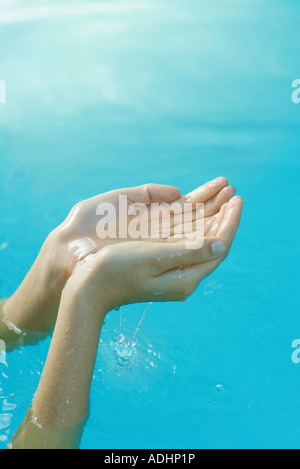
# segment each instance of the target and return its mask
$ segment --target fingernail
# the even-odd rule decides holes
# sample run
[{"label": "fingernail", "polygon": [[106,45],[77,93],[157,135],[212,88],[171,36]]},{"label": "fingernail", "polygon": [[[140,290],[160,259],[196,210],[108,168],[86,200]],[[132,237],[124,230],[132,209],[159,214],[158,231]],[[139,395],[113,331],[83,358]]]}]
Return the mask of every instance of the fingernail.
[{"label": "fingernail", "polygon": [[213,241],[211,244],[211,248],[212,254],[220,254],[225,252],[226,248],[225,243],[223,241],[219,241],[219,240],[217,241]]}]

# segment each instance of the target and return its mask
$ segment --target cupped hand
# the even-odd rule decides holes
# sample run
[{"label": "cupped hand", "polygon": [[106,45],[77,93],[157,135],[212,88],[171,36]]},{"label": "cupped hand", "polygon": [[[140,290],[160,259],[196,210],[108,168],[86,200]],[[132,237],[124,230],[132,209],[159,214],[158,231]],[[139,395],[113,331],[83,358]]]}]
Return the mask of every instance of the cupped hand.
[{"label": "cupped hand", "polygon": [[[73,208],[66,219],[55,231],[59,244],[60,259],[66,272],[66,278],[68,278],[76,265],[80,261],[90,254],[95,253],[107,246],[118,243],[137,242],[129,236],[120,236],[120,232],[127,233],[129,227],[141,213],[138,209],[142,207],[142,211],[146,212],[151,230],[151,239],[157,242],[173,241],[174,233],[179,230],[185,231],[195,230],[197,219],[203,218],[204,236],[208,231],[215,221],[222,206],[233,197],[235,190],[223,176],[207,183],[188,194],[181,197],[179,189],[169,185],[147,184],[130,188],[120,189],[105,193],[79,203]],[[170,231],[166,234],[163,230],[163,223],[156,224],[151,220],[152,206],[159,204],[174,204],[183,205],[188,203],[193,207],[192,222],[188,227],[183,227],[183,219],[171,213],[170,224]],[[115,237],[99,237],[96,227],[99,222],[99,206],[105,207],[110,204],[115,208]],[[126,212],[130,214],[124,218],[120,212],[120,195],[126,200]],[[204,210],[200,212],[195,210],[197,203],[203,204]],[[150,239],[144,239],[146,243]],[[137,216],[136,210],[139,212]]]},{"label": "cupped hand", "polygon": [[151,241],[132,241],[108,245],[95,254],[89,255],[81,261],[75,267],[66,287],[66,294],[79,296],[81,301],[89,304],[92,309],[107,312],[124,304],[154,301],[182,301],[193,293],[201,281],[216,269],[220,263],[224,260],[228,253],[239,225],[243,203],[241,197],[234,197],[228,202],[224,204],[208,230],[202,249],[187,249],[185,240],[177,240],[171,243],[158,243]]}]

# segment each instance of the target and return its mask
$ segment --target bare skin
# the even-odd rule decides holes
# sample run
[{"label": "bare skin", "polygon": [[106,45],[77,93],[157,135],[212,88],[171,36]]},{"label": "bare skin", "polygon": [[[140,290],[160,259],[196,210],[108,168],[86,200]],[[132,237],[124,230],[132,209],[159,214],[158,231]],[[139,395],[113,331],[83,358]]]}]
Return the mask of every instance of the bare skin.
[{"label": "bare skin", "polygon": [[[78,261],[83,259],[76,256],[76,243],[84,239],[89,239],[93,248],[85,254],[97,252],[109,244],[128,241],[128,239],[99,239],[96,234],[95,227],[99,219],[95,212],[100,203],[109,202],[118,207],[118,198],[120,194],[127,195],[129,202],[150,204],[154,202],[169,202],[178,201],[182,203],[189,201],[205,204],[205,228],[206,232],[215,220],[220,208],[235,194],[235,189],[229,185],[226,178],[220,177],[200,187],[185,196],[181,197],[179,189],[171,186],[148,184],[132,188],[115,190],[95,197],[79,203],[71,211],[66,220],[49,235],[42,248],[33,266],[24,280],[12,297],[7,300],[3,308],[3,314],[5,318],[22,330],[46,334],[53,329],[57,316],[62,290]],[[9,335],[5,338],[8,348],[14,348],[14,337],[0,321],[0,336]],[[161,236],[155,242],[166,242],[165,237]],[[32,335],[27,334],[27,338],[32,340]]]},{"label": "bare skin", "polygon": [[[35,310],[33,315],[25,302],[19,299],[26,293],[30,300],[30,287],[39,279],[34,266],[24,285],[12,301],[8,300],[4,306],[4,318],[22,329],[46,332],[56,319],[55,327],[47,359],[35,397],[26,417],[10,444],[14,448],[77,448],[88,411],[89,393],[103,320],[108,312],[124,304],[151,301],[183,301],[191,295],[202,280],[215,270],[228,254],[239,225],[242,208],[242,198],[233,196],[234,190],[223,177],[182,198],[178,198],[178,190],[165,186],[144,187],[133,189],[135,202],[140,197],[150,203],[157,197],[162,201],[162,196],[169,200],[190,200],[205,203],[205,242],[201,249],[187,249],[183,240],[161,238],[157,241],[138,241],[122,240],[102,245],[100,241],[96,249],[78,262],[68,250],[65,256],[60,256],[59,269],[55,262],[56,249],[46,249],[36,265],[41,269],[46,269],[41,277],[41,286],[50,274],[42,260],[46,258],[56,266],[57,286],[52,276],[53,287],[50,293],[58,296],[52,302],[48,291],[41,296],[35,295],[31,303]],[[73,213],[55,233],[64,235],[59,240],[59,253],[79,236],[92,235],[94,231],[82,232],[83,226],[88,227],[88,221],[95,216],[90,206],[97,201],[91,199],[84,204],[85,217],[77,220]],[[0,328],[0,337],[8,340],[12,347],[17,343],[14,331],[9,330],[4,322]],[[39,305],[49,305],[40,315]],[[116,197],[113,192],[104,197]],[[67,233],[73,222],[75,228]],[[13,303],[18,309],[12,309]],[[61,229],[67,225],[67,230]]]}]

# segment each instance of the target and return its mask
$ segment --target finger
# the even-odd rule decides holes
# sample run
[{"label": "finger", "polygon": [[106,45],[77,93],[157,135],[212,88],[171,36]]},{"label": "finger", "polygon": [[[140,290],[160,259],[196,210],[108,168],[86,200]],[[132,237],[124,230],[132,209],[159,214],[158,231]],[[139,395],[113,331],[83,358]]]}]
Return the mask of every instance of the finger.
[{"label": "finger", "polygon": [[219,213],[210,217],[194,219],[188,221],[180,224],[181,225],[172,226],[171,229],[170,237],[176,237],[176,233],[187,234],[195,233],[198,237],[201,232],[205,236],[206,236],[214,224],[217,220]]},{"label": "finger", "polygon": [[184,196],[180,199],[181,203],[204,203],[214,196],[223,188],[228,185],[228,180],[224,177],[219,177],[199,187],[193,191]]},{"label": "finger", "polygon": [[175,202],[175,204],[162,204],[157,207],[151,206],[151,212],[149,209],[148,216],[150,213],[150,222],[151,232],[161,235],[165,238],[171,236],[175,233],[184,233],[202,229],[202,224],[204,227],[204,221],[203,204],[193,210],[192,207],[187,207],[183,210],[184,207]]},{"label": "finger", "polygon": [[[236,191],[232,185],[222,187],[219,192],[204,203],[203,209],[200,208],[196,211],[195,206],[191,206],[191,208],[187,207],[185,212],[192,212],[191,216],[193,220],[197,219],[201,217],[210,217],[218,213],[222,206],[224,204],[230,200],[234,195]],[[177,216],[175,212],[174,219],[174,225],[181,223],[182,219],[182,215],[180,212]]]},{"label": "finger", "polygon": [[158,276],[170,270],[189,265],[195,265],[203,263],[223,256],[226,251],[226,245],[221,239],[215,238],[209,238],[203,239],[199,238],[194,240],[188,239],[182,240],[168,244],[167,243],[163,244],[154,243],[151,247],[150,256],[153,259],[154,275]]},{"label": "finger", "polygon": [[225,203],[221,208],[214,221],[206,235],[210,237],[216,236],[219,230],[222,223],[227,206],[227,203]]},{"label": "finger", "polygon": [[191,266],[185,267],[187,268],[176,269],[169,271],[160,276],[153,279],[151,284],[151,288],[155,293],[156,299],[160,301],[180,301],[184,300],[194,292],[202,280],[212,273],[220,264],[222,261],[222,257],[199,265]]},{"label": "finger", "polygon": [[148,205],[152,203],[166,202],[170,202],[174,201],[179,198],[180,198],[181,194],[179,189],[173,186],[156,184],[152,183],[148,183],[143,185],[125,189],[121,190],[122,194],[128,196],[129,202],[134,203],[143,203]]},{"label": "finger", "polygon": [[216,222],[219,215],[219,213],[216,213],[216,214],[210,217],[206,217],[204,220],[204,233],[205,237],[207,235],[214,224]]},{"label": "finger", "polygon": [[[197,210],[186,211],[185,214],[181,213],[175,214],[170,218],[171,235],[183,225],[183,223],[188,224],[193,222],[193,230],[196,230],[197,224],[204,220],[204,234],[206,235],[217,220],[220,225],[220,212],[224,213],[224,208],[223,208],[226,204],[228,198],[232,197],[231,192],[233,195],[234,187],[232,191],[225,191],[225,194],[220,195],[223,190],[215,197],[219,198],[214,210],[208,210],[211,214],[207,216],[206,209]],[[189,220],[186,223],[185,220]]]},{"label": "finger", "polygon": [[236,192],[234,187],[230,185],[229,185],[220,190],[218,194],[217,194],[208,201],[205,204],[204,209],[204,213],[206,217],[213,215],[219,211],[223,204],[227,202],[234,196],[235,192]]},{"label": "finger", "polygon": [[[182,216],[179,222],[178,219],[176,223],[171,222],[170,227],[169,225],[164,229],[164,224],[158,225],[157,223],[157,228],[156,232],[158,233],[157,239],[164,241],[171,242],[177,242],[180,234],[182,238],[185,233],[186,234],[194,233],[199,235],[200,230],[206,236],[211,230],[221,213],[219,213],[209,217],[195,220],[193,216],[192,220],[185,223],[182,222]],[[211,237],[216,235],[217,230],[214,230],[214,233]],[[216,226],[219,228],[219,225]]]},{"label": "finger", "polygon": [[243,200],[240,196],[236,196],[230,200],[227,204],[226,210],[221,224],[216,236],[220,237],[229,247],[232,242],[234,238],[240,223],[241,216],[243,205]]},{"label": "finger", "polygon": [[[204,218],[205,235],[218,213],[217,213],[223,204],[234,194],[235,190],[232,186],[228,186],[228,191],[226,187],[223,189],[212,199],[216,200],[205,210],[203,204],[199,207],[187,207],[183,210],[182,206],[178,206],[177,203],[170,205],[170,210],[167,209],[164,214],[162,213],[161,219],[157,217],[157,221],[151,219],[151,223],[157,228],[161,224],[167,221],[171,229],[170,235],[185,224],[193,223],[193,230],[195,230],[198,222],[202,221]],[[207,211],[209,213],[203,213]]]}]

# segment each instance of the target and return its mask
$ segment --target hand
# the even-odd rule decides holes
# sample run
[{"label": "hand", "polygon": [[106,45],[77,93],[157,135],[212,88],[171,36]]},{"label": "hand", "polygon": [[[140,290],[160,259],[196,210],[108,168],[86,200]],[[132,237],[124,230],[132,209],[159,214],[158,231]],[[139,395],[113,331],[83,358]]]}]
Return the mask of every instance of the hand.
[{"label": "hand", "polygon": [[[45,333],[49,332],[55,323],[62,290],[77,263],[89,254],[96,253],[112,244],[134,242],[129,239],[101,239],[97,236],[96,227],[99,220],[97,213],[97,207],[102,203],[112,203],[118,211],[119,195],[126,195],[128,199],[128,205],[144,203],[150,209],[152,203],[170,203],[175,201],[181,204],[188,202],[204,204],[204,217],[204,234],[207,233],[217,218],[221,207],[234,195],[235,191],[233,187],[229,186],[226,178],[220,177],[200,187],[186,196],[180,197],[180,190],[171,186],[149,184],[127,189],[121,189],[103,194],[79,203],[73,208],[65,221],[48,236],[34,265],[14,295],[8,299],[3,308],[4,317],[21,329]],[[156,242],[163,243],[175,240],[172,232],[166,238],[158,227]],[[175,229],[182,221],[174,217],[171,226]],[[131,223],[135,216],[128,217],[127,223]]]},{"label": "hand", "polygon": [[[12,443],[14,448],[36,448],[45,447],[54,448],[75,447],[87,413],[90,389],[97,352],[101,328],[105,314],[112,309],[124,304],[148,301],[173,301],[184,300],[193,293],[200,281],[212,272],[225,258],[230,248],[239,224],[243,204],[241,197],[234,197],[229,202],[224,204],[210,225],[202,249],[186,249],[184,240],[160,243],[145,241],[125,242],[106,246],[98,252],[88,256],[76,265],[63,292],[56,324],[48,355],[38,388],[28,415],[15,436]],[[32,434],[32,417],[40,424]]]},{"label": "hand", "polygon": [[[97,252],[107,245],[130,241],[130,237],[122,238],[118,235],[120,230],[127,233],[129,225],[133,222],[137,215],[130,215],[119,223],[119,196],[127,196],[126,212],[131,207],[143,206],[148,213],[149,225],[151,221],[151,204],[157,203],[162,204],[175,202],[182,205],[187,202],[194,204],[199,203],[204,203],[204,235],[215,220],[221,206],[229,200],[234,195],[235,190],[232,186],[228,186],[227,178],[220,177],[207,183],[185,196],[181,197],[179,189],[171,186],[148,184],[140,186],[112,191],[81,202],[74,207],[64,222],[54,231],[53,236],[56,241],[58,254],[57,259],[66,280],[70,275],[78,261],[82,260],[89,254]],[[100,204],[112,204],[116,211],[116,237],[103,239],[97,236],[96,227],[99,220],[97,209]],[[154,228],[155,240],[159,242],[172,239],[174,231],[183,221],[178,217],[171,215],[171,231],[168,237],[161,230],[161,224]]]},{"label": "hand", "polygon": [[219,264],[223,261],[228,253],[239,225],[242,208],[242,198],[235,197],[223,206],[209,229],[202,248],[198,249],[186,249],[184,240],[168,243],[157,243],[150,241],[131,241],[107,246],[97,253],[88,256],[77,265],[72,274],[65,289],[63,296],[80,298],[84,310],[88,304],[88,309],[104,315],[109,311],[124,304],[151,301],[182,301],[191,295],[203,279],[217,268]]}]

